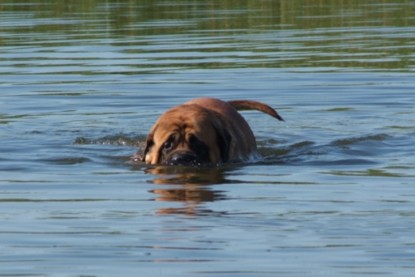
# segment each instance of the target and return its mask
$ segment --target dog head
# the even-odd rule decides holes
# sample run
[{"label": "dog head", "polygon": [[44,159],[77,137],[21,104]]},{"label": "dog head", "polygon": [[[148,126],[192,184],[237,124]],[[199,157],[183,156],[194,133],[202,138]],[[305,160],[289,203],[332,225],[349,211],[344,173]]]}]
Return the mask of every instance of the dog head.
[{"label": "dog head", "polygon": [[152,128],[147,138],[146,144],[143,157],[143,161],[148,164],[184,165],[189,166],[193,166],[209,164],[216,164],[228,161],[231,137],[227,130],[225,125],[218,114],[212,111],[205,109],[201,106],[193,104],[188,104],[173,108],[162,115]]}]

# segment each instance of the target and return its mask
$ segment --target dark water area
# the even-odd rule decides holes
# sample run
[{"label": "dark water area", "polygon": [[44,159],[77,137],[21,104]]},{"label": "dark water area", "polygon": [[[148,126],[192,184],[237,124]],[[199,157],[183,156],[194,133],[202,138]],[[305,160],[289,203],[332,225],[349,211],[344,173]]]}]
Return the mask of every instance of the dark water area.
[{"label": "dark water area", "polygon": [[[410,1],[27,1],[0,1],[0,276],[318,276],[413,276],[415,269],[415,108],[415,3]],[[261,158],[254,161],[210,167],[148,166],[131,160],[132,155],[143,148],[148,131],[160,115],[169,108],[202,95],[226,100],[249,99],[265,102],[279,111],[286,121],[281,122],[256,111],[241,112],[255,133]]]}]

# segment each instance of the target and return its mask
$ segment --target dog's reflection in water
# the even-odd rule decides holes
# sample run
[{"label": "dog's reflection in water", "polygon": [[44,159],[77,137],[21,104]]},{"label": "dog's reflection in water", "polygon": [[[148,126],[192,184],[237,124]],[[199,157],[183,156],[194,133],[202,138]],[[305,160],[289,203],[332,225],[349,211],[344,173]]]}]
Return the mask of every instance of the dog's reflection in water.
[{"label": "dog's reflection in water", "polygon": [[156,201],[179,202],[183,203],[183,207],[167,208],[158,209],[158,214],[175,214],[198,215],[212,212],[203,208],[203,203],[217,201],[225,198],[224,194],[220,190],[216,190],[214,185],[218,184],[222,184],[226,182],[224,169],[217,167],[204,167],[200,168],[194,167],[170,166],[154,166],[146,169],[145,172],[154,175],[153,183],[159,186],[150,192],[157,194]]}]

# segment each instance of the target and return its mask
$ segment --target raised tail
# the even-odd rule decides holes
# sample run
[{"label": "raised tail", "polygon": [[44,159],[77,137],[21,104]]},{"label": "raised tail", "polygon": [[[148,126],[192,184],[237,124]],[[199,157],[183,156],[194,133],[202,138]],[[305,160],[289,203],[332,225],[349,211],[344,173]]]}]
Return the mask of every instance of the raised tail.
[{"label": "raised tail", "polygon": [[247,100],[231,100],[233,101],[228,101],[229,104],[233,106],[236,110],[257,110],[267,114],[281,121],[285,120],[278,114],[276,110],[275,110],[271,107],[263,103],[255,101]]}]

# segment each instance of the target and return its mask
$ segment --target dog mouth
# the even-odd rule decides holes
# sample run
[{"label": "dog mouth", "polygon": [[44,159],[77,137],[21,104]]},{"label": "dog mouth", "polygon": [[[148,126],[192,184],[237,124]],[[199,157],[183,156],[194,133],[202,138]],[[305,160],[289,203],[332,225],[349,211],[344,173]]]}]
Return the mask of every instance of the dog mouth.
[{"label": "dog mouth", "polygon": [[163,163],[167,165],[180,166],[198,166],[209,163],[207,162],[209,161],[202,161],[195,153],[187,151],[181,151],[177,152],[174,152],[168,155]]}]

